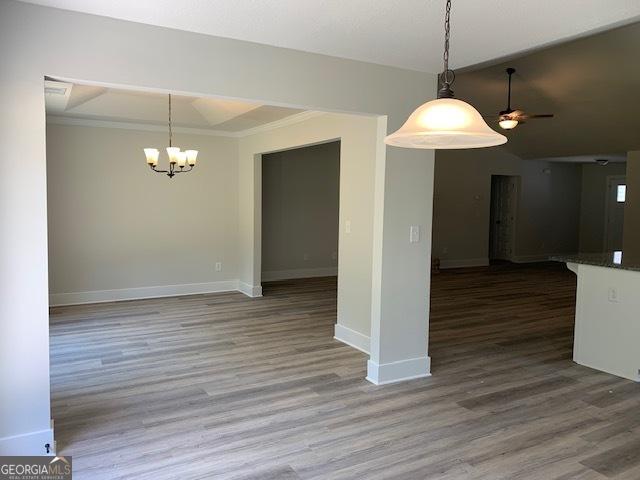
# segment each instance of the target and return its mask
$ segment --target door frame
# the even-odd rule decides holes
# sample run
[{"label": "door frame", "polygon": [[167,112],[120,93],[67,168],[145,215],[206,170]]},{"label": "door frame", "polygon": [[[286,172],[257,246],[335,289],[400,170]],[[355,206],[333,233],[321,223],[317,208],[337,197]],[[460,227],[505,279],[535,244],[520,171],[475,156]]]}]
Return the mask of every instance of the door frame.
[{"label": "door frame", "polygon": [[[605,192],[605,201],[604,220],[603,231],[604,229],[602,240],[603,238],[602,249],[604,251],[608,251],[609,239],[609,223],[610,213],[609,209],[611,201],[611,190],[612,182],[616,180],[622,179],[626,182],[627,175],[607,175],[605,181],[606,181]],[[625,202],[626,205],[626,199]]]}]

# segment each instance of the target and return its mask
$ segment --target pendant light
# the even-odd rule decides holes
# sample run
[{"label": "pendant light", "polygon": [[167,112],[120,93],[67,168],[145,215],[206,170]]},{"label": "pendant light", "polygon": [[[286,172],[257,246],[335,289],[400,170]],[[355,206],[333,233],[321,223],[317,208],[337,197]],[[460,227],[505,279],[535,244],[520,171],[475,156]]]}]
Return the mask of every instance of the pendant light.
[{"label": "pendant light", "polygon": [[[155,148],[144,148],[144,151],[147,163],[153,172],[165,174],[171,179],[177,174],[191,172],[196,163],[198,151],[192,150],[181,151],[179,147],[172,146],[172,122],[171,93],[168,96],[168,117],[169,145],[166,149],[169,159],[169,166],[168,170],[161,170],[157,169],[158,162],[160,151]],[[187,169],[184,168],[188,165]]]},{"label": "pendant light", "polygon": [[425,149],[459,149],[489,147],[503,144],[507,142],[507,138],[490,128],[477,110],[466,102],[453,98],[451,87],[455,79],[455,73],[448,68],[449,54],[450,20],[451,0],[447,0],[445,19],[444,70],[439,76],[441,87],[438,91],[437,98],[422,105],[415,110],[400,129],[385,138],[385,144],[399,147]]}]

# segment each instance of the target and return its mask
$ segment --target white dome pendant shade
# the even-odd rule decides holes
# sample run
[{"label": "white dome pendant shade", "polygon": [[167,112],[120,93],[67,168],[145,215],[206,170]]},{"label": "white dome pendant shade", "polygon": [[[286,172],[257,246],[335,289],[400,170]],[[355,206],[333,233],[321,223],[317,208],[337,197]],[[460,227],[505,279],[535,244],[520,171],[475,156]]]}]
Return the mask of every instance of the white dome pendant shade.
[{"label": "white dome pendant shade", "polygon": [[460,149],[489,147],[507,143],[507,138],[490,128],[476,109],[467,103],[453,98],[440,98],[428,102],[417,108],[409,117],[401,128],[384,139],[386,144],[399,147],[423,149]]},{"label": "white dome pendant shade", "polygon": [[450,88],[455,79],[455,73],[448,68],[449,58],[449,45],[451,0],[446,0],[445,19],[444,70],[439,76],[441,87],[438,92],[437,98],[422,105],[415,110],[400,129],[385,138],[385,144],[399,147],[421,149],[463,149],[489,147],[503,144],[507,142],[507,138],[490,128],[476,109],[466,102],[453,98],[453,92]]}]

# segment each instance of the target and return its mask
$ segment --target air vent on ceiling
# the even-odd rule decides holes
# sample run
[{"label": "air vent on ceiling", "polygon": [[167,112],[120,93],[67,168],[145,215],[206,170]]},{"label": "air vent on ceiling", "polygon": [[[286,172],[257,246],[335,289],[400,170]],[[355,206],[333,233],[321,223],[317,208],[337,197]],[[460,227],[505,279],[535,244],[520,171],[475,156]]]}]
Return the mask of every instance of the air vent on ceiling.
[{"label": "air vent on ceiling", "polygon": [[62,87],[45,87],[45,94],[54,95],[65,95],[67,90],[66,88]]}]

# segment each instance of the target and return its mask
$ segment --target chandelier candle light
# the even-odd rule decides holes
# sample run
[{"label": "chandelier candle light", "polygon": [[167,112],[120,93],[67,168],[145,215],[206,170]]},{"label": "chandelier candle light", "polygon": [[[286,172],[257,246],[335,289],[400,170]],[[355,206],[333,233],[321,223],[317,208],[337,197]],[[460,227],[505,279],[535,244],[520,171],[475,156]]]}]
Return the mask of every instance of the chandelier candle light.
[{"label": "chandelier candle light", "polygon": [[451,0],[447,0],[445,19],[444,70],[439,76],[441,87],[438,91],[437,98],[422,105],[415,110],[400,129],[385,138],[385,144],[399,147],[423,149],[459,149],[489,147],[503,144],[507,142],[507,138],[490,128],[476,109],[466,102],[453,98],[451,87],[455,79],[455,73],[449,69],[449,45]]},{"label": "chandelier candle light", "polygon": [[[195,165],[198,151],[192,150],[181,151],[179,147],[172,146],[172,128],[171,105],[171,94],[169,94],[168,122],[169,132],[169,145],[166,149],[169,160],[169,170],[157,170],[159,155],[159,150],[155,148],[144,148],[147,163],[154,172],[161,173],[166,173],[169,178],[173,178],[177,173],[185,173],[191,171]],[[188,164],[189,169],[185,169]]]}]

